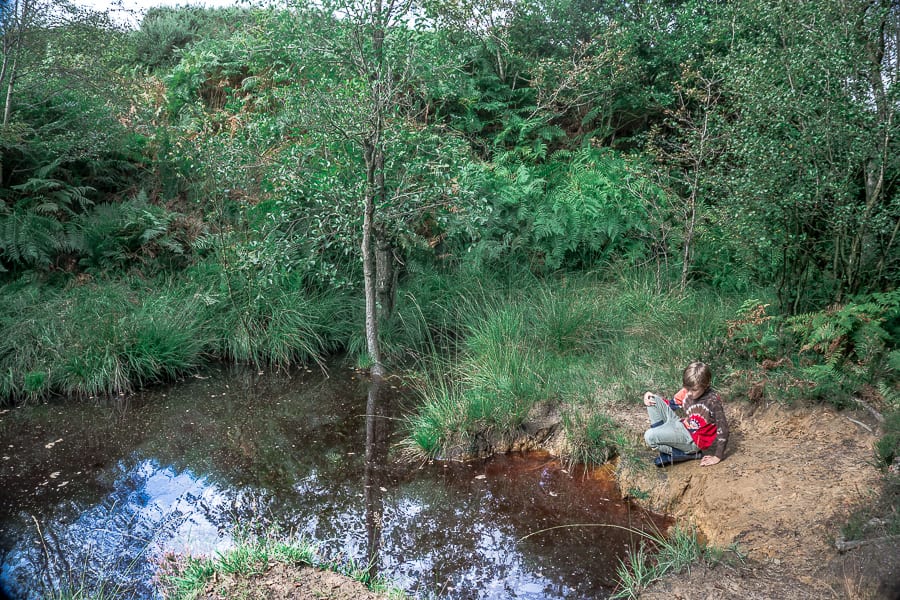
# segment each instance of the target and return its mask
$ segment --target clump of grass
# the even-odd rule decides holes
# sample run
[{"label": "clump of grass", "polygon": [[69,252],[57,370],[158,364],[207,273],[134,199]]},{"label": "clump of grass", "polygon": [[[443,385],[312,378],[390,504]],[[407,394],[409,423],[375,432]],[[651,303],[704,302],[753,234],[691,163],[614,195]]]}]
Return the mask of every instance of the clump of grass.
[{"label": "clump of grass", "polygon": [[586,415],[580,412],[574,412],[563,416],[563,426],[570,451],[564,458],[568,469],[578,463],[590,467],[604,464],[618,453],[620,448],[626,447],[628,443],[627,436],[612,421],[609,417],[601,412],[592,412]]},{"label": "clump of grass", "polygon": [[388,594],[390,598],[402,599],[408,596],[383,578],[371,576],[369,569],[359,567],[353,560],[345,564],[322,559],[317,547],[306,540],[284,540],[269,536],[259,538],[240,540],[235,548],[224,552],[218,552],[215,556],[202,558],[186,557],[169,568],[171,572],[163,573],[162,582],[168,597],[174,600],[190,600],[202,591],[210,580],[220,574],[225,574],[246,577],[265,574],[276,562],[292,566],[306,566],[338,572],[363,583],[372,590]]},{"label": "clump of grass", "polygon": [[[667,575],[690,570],[691,566],[702,562],[713,563],[722,560],[727,551],[709,547],[702,543],[695,529],[677,526],[667,538],[660,533],[640,533],[646,539],[629,554],[627,559],[621,560],[617,573],[619,581],[616,593],[610,598],[637,598],[649,585]],[[735,547],[729,550],[741,558]]]},{"label": "clump of grass", "polygon": [[413,454],[422,453],[428,456],[438,456],[441,452],[446,452],[454,437],[467,430],[466,413],[459,410],[464,401],[460,398],[463,392],[458,389],[458,383],[442,375],[444,371],[434,368],[433,372],[427,373],[422,379],[422,394],[425,399],[414,414],[409,417],[407,425],[410,433],[410,442],[407,449]]}]

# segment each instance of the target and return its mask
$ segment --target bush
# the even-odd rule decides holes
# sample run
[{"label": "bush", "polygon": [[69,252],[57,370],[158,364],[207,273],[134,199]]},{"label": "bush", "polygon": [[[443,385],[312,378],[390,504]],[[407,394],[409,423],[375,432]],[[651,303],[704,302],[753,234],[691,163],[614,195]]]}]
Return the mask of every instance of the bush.
[{"label": "bush", "polygon": [[842,408],[852,403],[852,398],[865,387],[882,390],[882,396],[889,396],[897,377],[896,348],[899,342],[892,326],[900,316],[900,292],[861,296],[845,304],[820,311],[788,317],[768,314],[768,305],[756,300],[748,300],[739,310],[734,320],[729,321],[724,354],[739,368],[745,367],[752,381],[745,384],[752,392],[751,397],[763,398],[763,388],[775,386],[783,399],[803,396]]},{"label": "bush", "polygon": [[493,267],[508,261],[526,264],[536,272],[547,273],[562,268],[588,268],[620,261],[637,261],[647,253],[646,237],[658,226],[647,205],[666,204],[664,193],[644,178],[620,155],[588,147],[576,152],[558,151],[544,163],[532,160],[523,160],[512,152],[498,156],[494,164],[487,165],[481,175],[482,194],[490,199],[490,208],[474,245],[474,255]]}]

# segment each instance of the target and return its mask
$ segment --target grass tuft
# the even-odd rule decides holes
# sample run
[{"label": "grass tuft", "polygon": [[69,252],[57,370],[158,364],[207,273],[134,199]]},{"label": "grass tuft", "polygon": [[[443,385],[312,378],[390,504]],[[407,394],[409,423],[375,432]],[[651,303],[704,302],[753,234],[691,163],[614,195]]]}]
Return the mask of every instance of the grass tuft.
[{"label": "grass tuft", "polygon": [[570,450],[569,461],[597,464],[630,447],[626,438],[603,415],[603,404],[634,400],[646,389],[669,389],[679,380],[681,368],[693,360],[707,357],[723,334],[725,319],[732,312],[727,303],[712,295],[699,292],[676,295],[658,293],[637,273],[611,284],[586,276],[529,280],[527,287],[516,290],[480,287],[457,303],[456,324],[450,326],[458,335],[448,353],[452,361],[432,359],[421,369],[421,406],[408,422],[410,445],[430,456],[443,456],[450,450],[466,449],[466,442],[491,433],[514,437],[535,407],[544,406],[563,415],[563,426]]},{"label": "grass tuft", "polygon": [[[638,547],[630,552],[627,559],[621,560],[617,573],[619,581],[616,593],[611,598],[638,598],[649,585],[667,575],[690,571],[691,566],[701,562],[713,563],[721,560],[726,554],[725,550],[707,547],[701,542],[696,529],[677,526],[667,538],[660,533],[654,534],[642,533],[645,539]],[[742,556],[734,549],[730,549],[740,558]]]},{"label": "grass tuft", "polygon": [[298,566],[307,566],[339,572],[365,584],[370,589],[387,594],[391,598],[398,599],[407,598],[406,594],[381,577],[372,578],[369,569],[361,568],[352,560],[345,564],[322,559],[317,547],[306,540],[284,540],[268,536],[258,538],[240,540],[235,548],[210,557],[196,558],[190,556],[179,559],[166,568],[170,570],[162,575],[162,584],[167,598],[174,600],[191,600],[201,593],[209,581],[221,574],[249,577],[263,574],[276,563]]}]

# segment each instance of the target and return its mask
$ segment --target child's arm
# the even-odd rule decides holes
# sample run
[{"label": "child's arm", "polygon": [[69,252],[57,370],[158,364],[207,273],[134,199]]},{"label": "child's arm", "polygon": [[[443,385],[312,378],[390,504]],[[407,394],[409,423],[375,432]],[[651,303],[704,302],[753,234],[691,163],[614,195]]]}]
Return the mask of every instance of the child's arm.
[{"label": "child's arm", "polygon": [[710,466],[718,463],[723,460],[727,445],[729,434],[729,428],[722,403],[720,398],[717,393],[715,399],[711,404],[712,415],[717,427],[717,432],[716,439],[713,446],[715,454],[703,457],[700,464],[702,466]]}]

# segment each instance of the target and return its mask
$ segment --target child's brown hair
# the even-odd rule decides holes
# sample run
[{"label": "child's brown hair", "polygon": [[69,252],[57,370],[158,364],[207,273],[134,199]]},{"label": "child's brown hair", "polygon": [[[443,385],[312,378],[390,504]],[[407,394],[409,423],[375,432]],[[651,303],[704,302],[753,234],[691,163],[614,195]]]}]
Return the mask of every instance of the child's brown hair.
[{"label": "child's brown hair", "polygon": [[702,362],[697,361],[690,364],[683,372],[683,386],[689,390],[705,389],[708,388],[711,382],[711,371],[708,365]]}]

